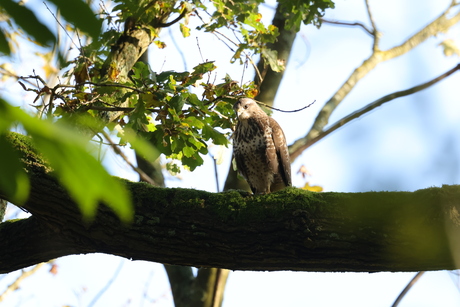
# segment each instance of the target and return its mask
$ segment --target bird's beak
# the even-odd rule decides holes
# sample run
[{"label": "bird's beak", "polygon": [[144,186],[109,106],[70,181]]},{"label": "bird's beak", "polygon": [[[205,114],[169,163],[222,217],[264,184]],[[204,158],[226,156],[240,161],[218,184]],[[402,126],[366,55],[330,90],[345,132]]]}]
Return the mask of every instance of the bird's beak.
[{"label": "bird's beak", "polygon": [[239,117],[243,110],[242,109],[241,105],[238,103],[236,103],[233,107],[234,110],[238,117]]},{"label": "bird's beak", "polygon": [[237,107],[236,109],[235,107],[235,112],[236,112],[238,117],[239,117],[243,110],[242,107]]}]

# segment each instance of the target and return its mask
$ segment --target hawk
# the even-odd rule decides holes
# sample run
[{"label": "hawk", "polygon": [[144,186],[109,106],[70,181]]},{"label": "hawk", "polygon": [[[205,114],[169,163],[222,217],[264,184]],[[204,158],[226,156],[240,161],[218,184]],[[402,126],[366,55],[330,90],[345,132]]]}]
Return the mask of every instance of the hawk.
[{"label": "hawk", "polygon": [[238,122],[233,137],[233,143],[234,157],[238,171],[247,181],[251,189],[254,194],[264,194],[279,190],[287,186],[291,186],[291,175],[290,158],[283,130],[275,120],[267,115],[252,98],[240,98],[233,106],[238,118]]}]

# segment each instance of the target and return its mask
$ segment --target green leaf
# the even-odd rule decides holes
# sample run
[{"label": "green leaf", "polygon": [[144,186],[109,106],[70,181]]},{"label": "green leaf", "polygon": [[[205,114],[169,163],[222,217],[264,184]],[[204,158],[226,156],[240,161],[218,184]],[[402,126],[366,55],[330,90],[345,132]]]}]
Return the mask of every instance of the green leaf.
[{"label": "green leaf", "polygon": [[201,166],[204,162],[200,155],[197,153],[191,157],[183,157],[181,161],[182,161],[182,163],[190,168],[190,171],[194,171],[196,167]]},{"label": "green leaf", "polygon": [[40,44],[45,45],[55,42],[55,36],[46,26],[39,22],[34,13],[24,6],[17,3],[11,0],[2,0],[1,6],[7,13],[15,22],[19,26],[36,40]]},{"label": "green leaf", "polygon": [[26,173],[23,168],[20,158],[17,152],[7,140],[5,134],[0,133],[0,146],[1,150],[0,167],[0,190],[9,195],[14,203],[21,205],[27,200],[30,188],[30,183]]},{"label": "green leaf", "polygon": [[5,55],[10,55],[11,53],[10,47],[5,35],[3,32],[3,29],[0,29],[0,52],[4,54]]},{"label": "green leaf", "polygon": [[[100,163],[91,155],[87,151],[88,143],[85,137],[62,124],[58,124],[48,121],[38,119],[30,116],[18,108],[12,107],[0,98],[0,111],[3,121],[11,123],[20,122],[31,137],[36,147],[48,161],[55,172],[57,178],[66,189],[78,205],[85,219],[91,219],[95,216],[98,203],[102,202],[114,210],[121,220],[125,222],[132,220],[133,211],[129,193],[121,182],[108,174]],[[0,126],[0,133],[4,133],[7,126],[3,122]]]},{"label": "green leaf", "polygon": [[214,144],[219,145],[227,145],[229,142],[227,138],[222,134],[210,126],[209,125],[205,125],[203,128],[203,136],[206,140],[211,139],[212,139]]},{"label": "green leaf", "polygon": [[185,157],[192,157],[195,153],[196,152],[193,148],[186,146],[185,146],[182,151]]},{"label": "green leaf", "polygon": [[81,0],[48,0],[53,3],[54,3],[59,10],[62,15],[66,20],[74,25],[82,31],[90,35],[93,39],[97,39],[101,31],[102,22],[97,18],[95,13],[91,9],[89,5],[85,2]]},{"label": "green leaf", "polygon": [[181,111],[183,106],[184,106],[185,101],[183,97],[180,95],[178,96],[176,96],[172,97],[170,101],[169,100],[169,105],[173,107],[177,113]]},{"label": "green leaf", "polygon": [[181,122],[184,124],[186,124],[190,126],[194,127],[198,129],[201,129],[204,125],[204,124],[201,120],[194,116],[188,116]]},{"label": "green leaf", "polygon": [[264,58],[269,64],[272,70],[276,72],[280,72],[284,70],[285,68],[285,64],[278,59],[278,54],[276,50],[272,50],[264,48],[261,51]]}]

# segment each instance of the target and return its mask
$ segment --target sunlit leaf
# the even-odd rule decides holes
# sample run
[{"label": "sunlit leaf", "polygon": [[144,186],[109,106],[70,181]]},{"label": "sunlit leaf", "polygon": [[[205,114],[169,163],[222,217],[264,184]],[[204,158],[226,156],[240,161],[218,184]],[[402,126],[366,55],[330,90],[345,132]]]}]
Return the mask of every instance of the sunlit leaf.
[{"label": "sunlit leaf", "polygon": [[272,70],[276,72],[280,72],[284,70],[285,68],[285,63],[278,58],[278,54],[276,50],[272,50],[264,48],[260,51],[262,51],[262,55],[268,62]]},{"label": "sunlit leaf", "polygon": [[180,30],[184,38],[189,37],[190,35],[190,28],[186,26],[182,23],[180,23]]},{"label": "sunlit leaf", "polygon": [[323,191],[323,187],[319,186],[310,186],[308,182],[307,182],[302,189],[314,192],[321,192]]},{"label": "sunlit leaf", "polygon": [[[38,119],[30,116],[18,108],[12,107],[0,98],[0,110],[2,114],[2,122],[20,122],[32,139],[34,144],[47,160],[55,172],[58,179],[78,205],[85,219],[94,219],[98,203],[102,202],[114,210],[121,220],[127,222],[132,219],[132,206],[128,192],[121,182],[108,174],[100,163],[91,155],[87,151],[88,142],[84,137],[68,128],[48,121]],[[0,125],[4,134],[7,125]]]},{"label": "sunlit leaf", "polygon": [[439,44],[443,49],[443,51],[444,55],[449,57],[450,56],[455,55],[460,56],[460,50],[458,46],[456,45],[455,41],[451,40],[452,39],[449,39],[445,40]]}]

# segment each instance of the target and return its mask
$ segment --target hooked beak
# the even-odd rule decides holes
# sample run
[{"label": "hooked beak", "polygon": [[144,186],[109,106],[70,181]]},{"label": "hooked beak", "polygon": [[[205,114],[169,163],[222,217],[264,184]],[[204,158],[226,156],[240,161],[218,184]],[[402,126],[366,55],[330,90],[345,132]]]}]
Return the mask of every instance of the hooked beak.
[{"label": "hooked beak", "polygon": [[238,117],[238,119],[240,115],[243,111],[243,108],[241,106],[239,102],[237,102],[233,107],[234,110]]}]

